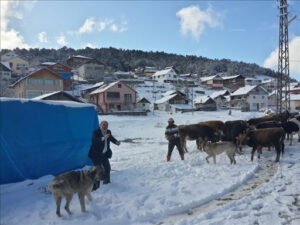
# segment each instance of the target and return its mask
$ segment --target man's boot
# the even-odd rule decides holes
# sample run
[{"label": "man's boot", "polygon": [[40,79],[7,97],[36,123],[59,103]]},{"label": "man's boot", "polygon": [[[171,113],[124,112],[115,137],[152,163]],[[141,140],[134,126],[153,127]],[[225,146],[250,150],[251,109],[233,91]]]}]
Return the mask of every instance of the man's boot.
[{"label": "man's boot", "polygon": [[167,162],[169,162],[171,158],[171,156],[167,155]]},{"label": "man's boot", "polygon": [[182,154],[180,156],[182,161],[183,159],[184,161],[184,154]]}]

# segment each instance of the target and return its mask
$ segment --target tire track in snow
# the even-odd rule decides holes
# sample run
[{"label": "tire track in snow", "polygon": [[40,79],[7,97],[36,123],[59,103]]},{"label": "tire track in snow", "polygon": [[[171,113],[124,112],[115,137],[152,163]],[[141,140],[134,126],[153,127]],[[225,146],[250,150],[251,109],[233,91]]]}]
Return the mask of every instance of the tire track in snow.
[{"label": "tire track in snow", "polygon": [[264,185],[270,181],[277,171],[278,167],[278,163],[274,163],[273,156],[266,159],[262,159],[259,165],[259,169],[256,171],[256,175],[234,190],[226,194],[222,197],[208,202],[188,210],[179,214],[173,215],[169,217],[164,219],[156,224],[157,225],[169,224],[173,224],[180,221],[180,220],[189,218],[197,216],[214,211],[214,210],[231,202],[241,199],[250,195],[254,190],[258,189],[263,185]]}]

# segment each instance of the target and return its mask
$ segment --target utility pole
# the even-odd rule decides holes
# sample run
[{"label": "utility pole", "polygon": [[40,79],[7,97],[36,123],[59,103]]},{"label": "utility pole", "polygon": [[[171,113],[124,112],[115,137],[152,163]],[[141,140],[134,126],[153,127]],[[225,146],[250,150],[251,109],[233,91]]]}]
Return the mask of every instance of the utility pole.
[{"label": "utility pole", "polygon": [[[277,85],[276,90],[276,112],[279,113],[286,110],[290,110],[290,86],[289,65],[289,48],[288,31],[288,27],[289,23],[293,21],[296,17],[295,15],[289,22],[288,17],[288,7],[287,0],[278,0],[280,4],[279,7],[280,14],[279,15],[279,40],[278,63]],[[283,94],[283,84],[284,86],[284,97]]]}]

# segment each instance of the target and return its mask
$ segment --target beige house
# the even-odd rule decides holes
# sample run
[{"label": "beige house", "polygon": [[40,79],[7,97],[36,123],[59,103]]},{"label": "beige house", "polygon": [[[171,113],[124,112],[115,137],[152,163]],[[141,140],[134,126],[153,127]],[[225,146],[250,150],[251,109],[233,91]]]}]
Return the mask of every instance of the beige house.
[{"label": "beige house", "polygon": [[56,73],[46,68],[45,68],[38,70],[22,78],[12,85],[13,90],[14,88],[14,93],[16,98],[33,98],[38,96],[56,91],[63,91],[63,78]]},{"label": "beige house", "polygon": [[12,70],[14,74],[20,75],[28,73],[29,65],[28,61],[18,56],[15,56],[11,58],[3,58],[2,62],[7,62]]},{"label": "beige house", "polygon": [[77,68],[78,74],[80,77],[86,80],[92,80],[103,81],[105,76],[105,71],[104,73],[105,67],[105,65],[97,60],[95,59],[93,59],[89,61],[82,64]]}]

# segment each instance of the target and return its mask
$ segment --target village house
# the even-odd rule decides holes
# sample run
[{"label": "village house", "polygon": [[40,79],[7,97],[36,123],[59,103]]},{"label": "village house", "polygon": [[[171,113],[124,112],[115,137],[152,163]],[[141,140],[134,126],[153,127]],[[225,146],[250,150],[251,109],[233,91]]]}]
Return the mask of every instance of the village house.
[{"label": "village house", "polygon": [[221,109],[222,107],[223,109],[227,107],[228,103],[227,102],[226,96],[230,95],[230,94],[228,90],[220,90],[222,91],[217,91],[212,93],[211,95],[210,93],[210,97],[216,102],[217,108]]},{"label": "village house", "polygon": [[28,73],[29,69],[29,65],[28,61],[22,58],[15,54],[9,54],[7,55],[1,56],[1,60],[2,62],[6,62],[10,65],[9,66],[13,73],[11,74],[14,75],[25,75]]},{"label": "village house", "polygon": [[80,65],[89,61],[93,59],[93,58],[83,56],[79,55],[75,56],[73,56],[68,58],[66,62],[68,66],[70,66],[72,68],[76,68]]},{"label": "village house", "polygon": [[87,61],[78,66],[77,70],[80,77],[86,80],[95,81],[103,81],[106,75],[105,70],[105,65],[101,62],[95,59],[90,59],[92,60]]},{"label": "village house", "polygon": [[98,88],[90,93],[90,97],[89,101],[94,104],[98,107],[99,112],[106,113],[110,113],[116,111],[129,111],[135,109],[136,105],[137,92],[133,89],[127,85],[120,81],[117,81],[112,83],[103,85]]},{"label": "village house", "polygon": [[62,91],[55,91],[57,92],[53,92],[38,96],[32,99],[35,100],[47,100],[64,101],[72,101],[76,102],[83,103],[81,100],[71,95],[66,92]]},{"label": "village house", "polygon": [[214,89],[223,89],[223,81],[222,77],[218,75],[213,75],[215,76],[201,77],[200,80],[201,85],[203,85],[209,88]]},{"label": "village house", "polygon": [[169,67],[163,70],[157,71],[157,72],[153,74],[152,79],[159,81],[157,82],[166,83],[176,83],[178,80],[178,75],[175,69],[171,67]]},{"label": "village house", "polygon": [[188,100],[185,95],[180,94],[182,93],[177,93],[177,91],[173,92],[174,91],[165,93],[162,98],[154,102],[154,110],[167,111],[167,112],[171,111],[171,105],[176,104],[180,105],[184,104],[188,104]]},{"label": "village house", "polygon": [[100,87],[100,86],[104,85],[104,82],[98,82],[98,83],[91,85],[87,85],[89,86],[80,90],[80,96],[86,99],[89,99],[89,94],[93,91]]},{"label": "village house", "polygon": [[68,66],[64,65],[60,63],[52,62],[45,62],[40,64],[40,66],[43,68],[47,68],[52,71],[56,73],[63,78],[63,86],[64,90],[70,90],[72,86],[72,79],[71,79],[73,75],[72,69]]},{"label": "village house", "polygon": [[3,83],[9,83],[10,79],[11,79],[11,75],[12,71],[10,68],[9,64],[6,62],[1,62],[0,65],[0,82]]},{"label": "village house", "polygon": [[268,92],[270,92],[274,91],[277,87],[277,81],[274,79],[270,79],[266,80],[263,80],[261,86],[265,88]]},{"label": "village house", "polygon": [[246,86],[242,88],[240,88],[231,94],[230,103],[231,107],[237,107],[242,109],[243,110],[248,111],[246,110],[254,111],[258,111],[263,108],[267,108],[268,106],[268,94],[267,90],[260,86]]},{"label": "village house", "polygon": [[142,74],[145,76],[150,77],[152,78],[153,74],[154,74],[158,71],[156,67],[145,67],[143,70]]},{"label": "village house", "polygon": [[268,94],[268,107],[276,108],[276,92],[274,89],[274,91]]},{"label": "village house", "polygon": [[290,97],[290,107],[291,111],[300,111],[300,94],[291,94]]},{"label": "village house", "polygon": [[117,71],[113,73],[113,75],[117,80],[122,79],[133,79],[135,74],[132,72]]},{"label": "village house", "polygon": [[246,77],[245,82],[246,87],[247,85],[250,86],[248,85],[253,86],[260,85],[262,82],[262,80],[253,78],[247,78]]},{"label": "village house", "polygon": [[245,86],[245,77],[241,75],[236,75],[234,76],[226,76],[222,77],[223,81],[223,86],[226,88],[230,89],[231,91],[235,91],[240,88]]},{"label": "village house", "polygon": [[194,101],[194,105],[197,111],[215,111],[217,109],[217,105],[215,101],[209,96],[198,96]]},{"label": "village house", "polygon": [[136,109],[137,108],[139,110],[149,112],[150,110],[150,104],[151,104],[149,100],[144,97],[143,98],[137,99]]},{"label": "village house", "polygon": [[63,91],[63,78],[56,73],[46,68],[42,68],[20,79],[11,86],[13,88],[14,92],[16,98],[32,98],[48,93],[56,91]]}]

